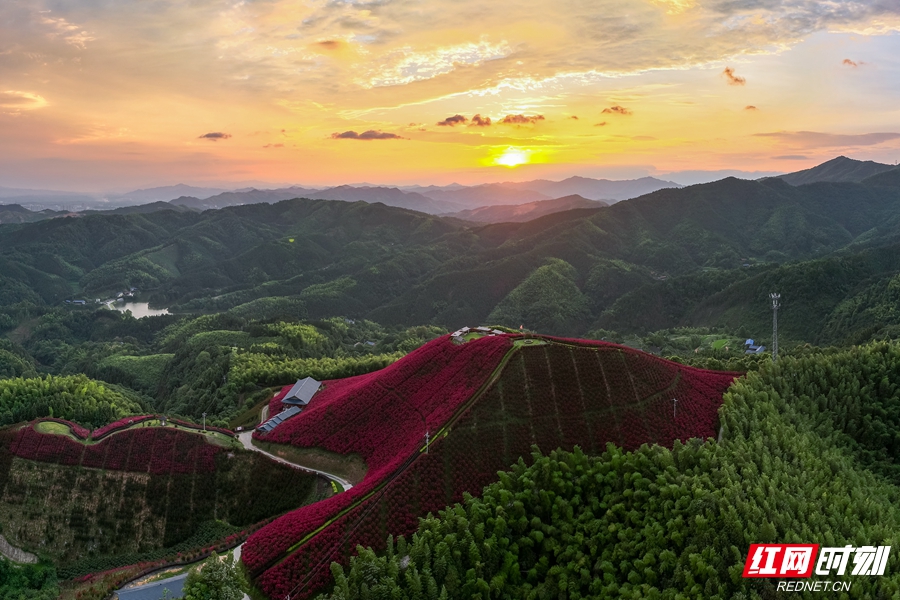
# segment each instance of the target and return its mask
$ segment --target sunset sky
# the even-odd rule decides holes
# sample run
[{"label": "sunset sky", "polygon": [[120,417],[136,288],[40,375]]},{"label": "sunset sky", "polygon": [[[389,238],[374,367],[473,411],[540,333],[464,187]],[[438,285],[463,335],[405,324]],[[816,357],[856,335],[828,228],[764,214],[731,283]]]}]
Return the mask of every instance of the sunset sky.
[{"label": "sunset sky", "polygon": [[900,2],[896,0],[563,0],[550,1],[307,0],[3,0],[0,4],[0,186],[96,191],[174,184],[283,183],[318,185],[347,183],[436,184],[592,176],[620,179],[651,175],[685,183],[717,177],[690,172],[739,170],[747,177],[804,169],[840,154],[894,164],[900,157]]}]

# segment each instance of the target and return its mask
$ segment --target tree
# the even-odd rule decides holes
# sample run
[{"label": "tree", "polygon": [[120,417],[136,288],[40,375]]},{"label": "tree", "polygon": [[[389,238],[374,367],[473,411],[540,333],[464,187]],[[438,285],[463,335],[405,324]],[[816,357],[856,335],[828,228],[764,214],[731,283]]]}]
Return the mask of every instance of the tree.
[{"label": "tree", "polygon": [[225,558],[220,557],[214,552],[204,563],[191,571],[186,580],[183,590],[183,599],[188,600],[240,600],[243,595],[243,577],[235,565],[233,555],[229,553]]}]

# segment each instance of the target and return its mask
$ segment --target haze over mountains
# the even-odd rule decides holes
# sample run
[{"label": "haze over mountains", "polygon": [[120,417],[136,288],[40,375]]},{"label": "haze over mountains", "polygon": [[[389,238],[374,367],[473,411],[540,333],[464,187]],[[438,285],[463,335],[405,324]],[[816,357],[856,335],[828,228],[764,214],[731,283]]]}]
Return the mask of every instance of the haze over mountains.
[{"label": "haze over mountains", "polygon": [[[249,204],[272,203],[295,198],[373,202],[435,215],[448,216],[480,222],[521,222],[559,211],[596,206],[584,202],[599,201],[606,205],[668,188],[681,188],[680,184],[651,177],[621,181],[574,176],[561,181],[538,180],[496,183],[468,186],[457,184],[423,186],[419,185],[394,187],[365,184],[343,185],[327,188],[296,186],[272,189],[245,188],[234,190],[210,187],[198,187],[181,184],[140,190],[99,199],[91,196],[58,191],[0,188],[0,215],[0,223],[28,222],[89,211],[115,211],[119,213],[148,212],[165,209],[202,211]],[[795,186],[818,182],[858,182],[868,177],[891,171],[895,166],[869,161],[859,161],[841,156],[812,168],[775,177]],[[501,209],[505,206],[522,208]]]},{"label": "haze over mountains", "polygon": [[485,223],[520,222],[526,222],[549,214],[581,208],[596,208],[610,206],[607,202],[599,200],[590,200],[576,194],[550,200],[542,200],[521,204],[484,206],[445,215],[469,221]]},{"label": "haze over mountains", "polygon": [[172,203],[199,209],[204,209],[262,202],[274,202],[297,197],[349,201],[381,202],[387,205],[433,214],[446,214],[493,205],[516,205],[548,200],[576,194],[590,200],[602,200],[609,203],[634,197],[660,189],[682,187],[675,183],[648,177],[635,180],[615,181],[573,177],[559,182],[543,180],[517,183],[498,183],[469,186],[454,184],[446,186],[421,186],[395,187],[360,185],[355,186],[345,185],[324,189],[295,187],[272,190],[254,190],[224,193],[205,198],[185,197],[174,199]]}]

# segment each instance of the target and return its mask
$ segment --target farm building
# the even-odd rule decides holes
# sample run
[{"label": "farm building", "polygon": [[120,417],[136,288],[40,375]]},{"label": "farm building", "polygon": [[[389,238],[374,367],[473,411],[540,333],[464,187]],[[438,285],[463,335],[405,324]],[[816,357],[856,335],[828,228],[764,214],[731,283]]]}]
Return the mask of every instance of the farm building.
[{"label": "farm building", "polygon": [[306,406],[321,386],[320,382],[310,377],[305,378],[297,381],[282,400],[282,404],[297,406]]},{"label": "farm building", "polygon": [[291,417],[301,412],[300,408],[296,406],[293,406],[284,410],[257,427],[257,430],[261,432],[269,432],[281,423]]}]

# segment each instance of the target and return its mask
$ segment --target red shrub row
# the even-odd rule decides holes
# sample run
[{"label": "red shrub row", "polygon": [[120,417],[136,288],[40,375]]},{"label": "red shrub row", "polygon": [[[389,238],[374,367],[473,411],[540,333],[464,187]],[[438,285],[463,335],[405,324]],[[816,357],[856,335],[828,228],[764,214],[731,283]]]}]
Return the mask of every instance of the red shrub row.
[{"label": "red shrub row", "polygon": [[143,415],[139,416],[133,416],[125,417],[102,427],[94,431],[91,437],[94,440],[99,440],[112,433],[121,430],[126,429],[136,423],[159,418],[155,415]]},{"label": "red shrub row", "polygon": [[[95,430],[91,436],[93,440],[97,441],[114,432],[126,429],[136,424],[151,420],[157,420],[162,417],[159,415],[141,415],[125,417],[96,430]],[[167,418],[167,422],[172,425],[176,424],[182,427],[203,431],[202,425],[171,418]],[[235,433],[227,429],[207,425],[205,430],[219,432],[233,437]],[[58,420],[61,422],[77,427],[74,423]]]},{"label": "red shrub row", "polygon": [[210,472],[215,470],[215,457],[223,448],[210,444],[200,435],[159,427],[132,429],[90,445],[81,443],[61,435],[38,433],[31,425],[18,430],[10,449],[13,454],[25,459],[58,464],[124,471],[147,472],[157,474]]}]

